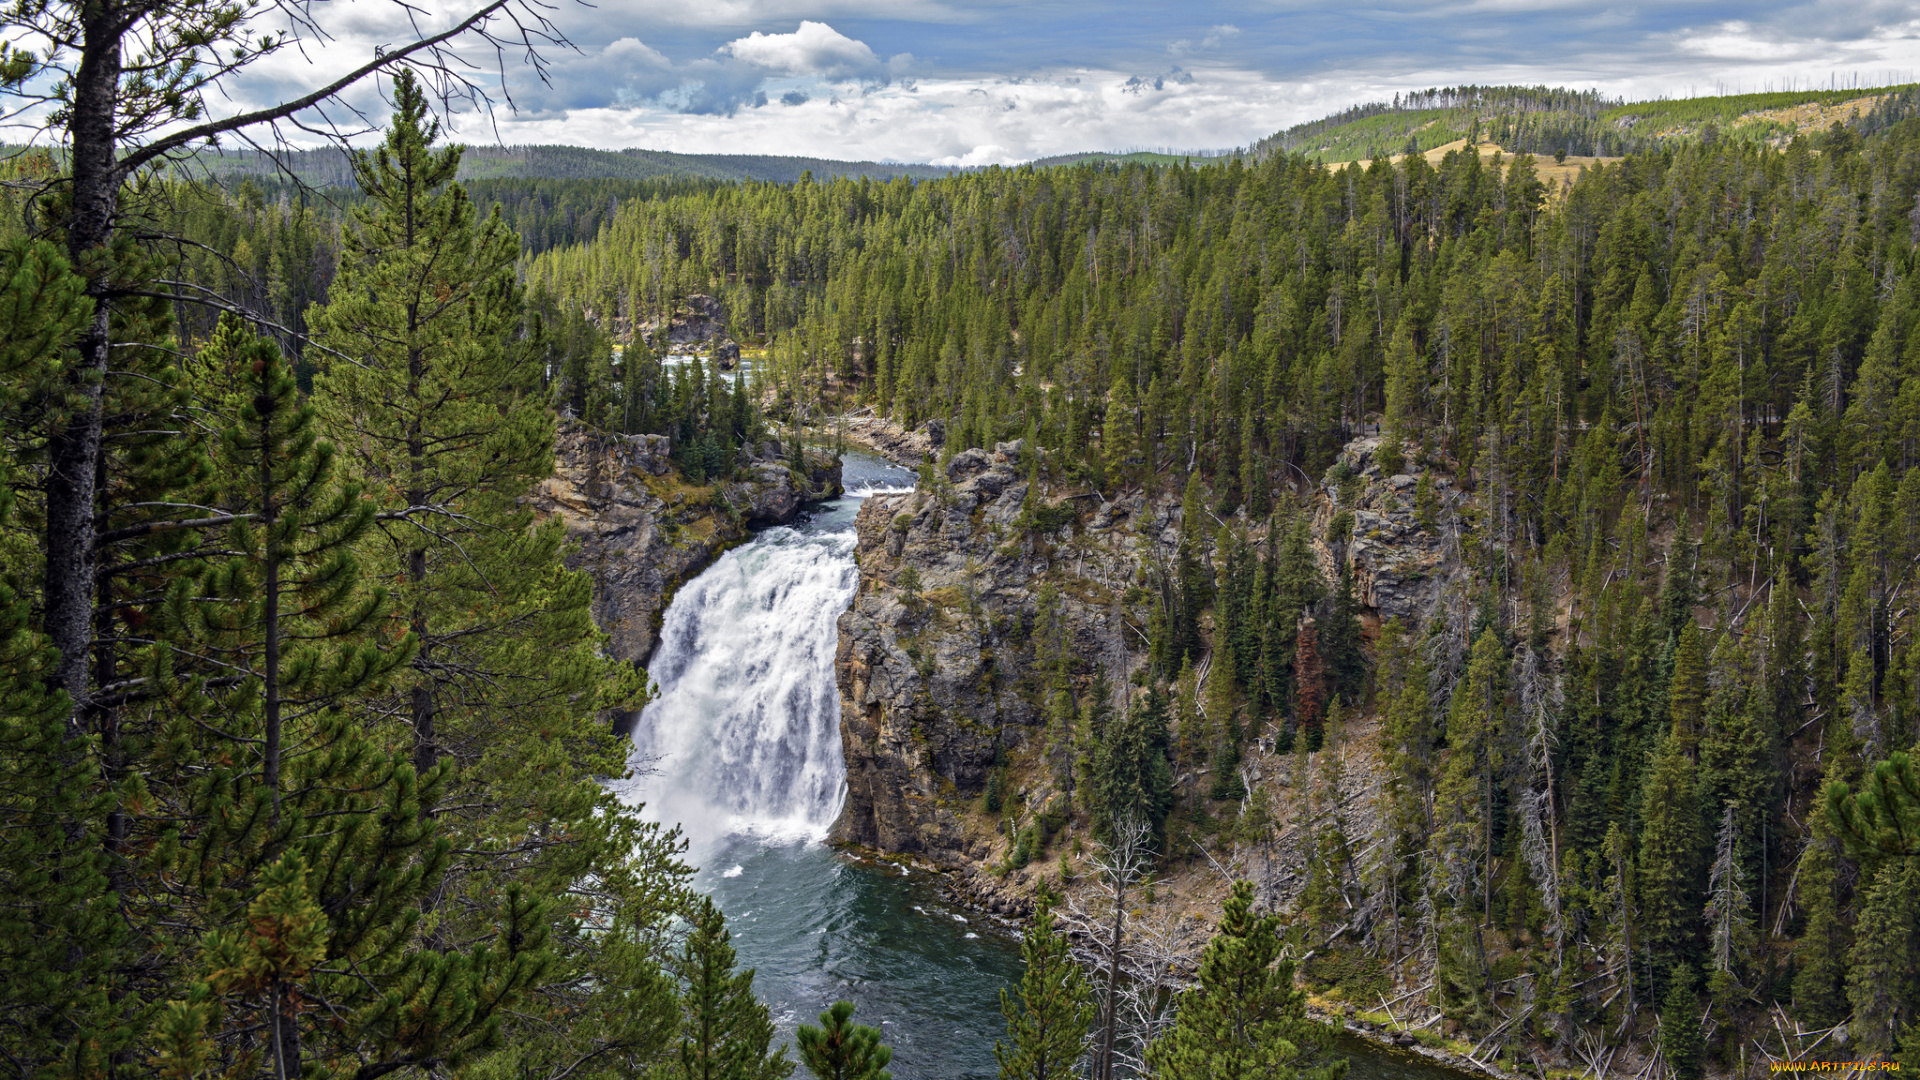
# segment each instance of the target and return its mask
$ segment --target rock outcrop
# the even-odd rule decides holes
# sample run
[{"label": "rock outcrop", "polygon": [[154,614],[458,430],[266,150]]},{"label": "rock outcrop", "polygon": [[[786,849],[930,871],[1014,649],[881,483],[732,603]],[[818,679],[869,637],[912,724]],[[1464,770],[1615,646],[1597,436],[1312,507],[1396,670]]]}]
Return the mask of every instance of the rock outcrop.
[{"label": "rock outcrop", "polygon": [[682,482],[672,468],[668,438],[656,435],[620,435],[597,432],[569,422],[557,434],[555,474],[540,483],[525,501],[539,515],[560,517],[577,547],[567,560],[570,567],[587,570],[594,580],[593,614],[597,625],[609,636],[609,653],[618,659],[644,665],[656,642],[659,620],[673,590],[758,526],[791,521],[806,502],[840,494],[840,462],[825,451],[807,451],[807,476],[797,476],[772,443],[743,450],[744,479],[697,487]]},{"label": "rock outcrop", "polygon": [[884,418],[869,416],[849,417],[845,422],[846,435],[899,464],[914,468],[927,461],[941,449],[945,438],[944,425],[938,419],[930,420],[909,431]]},{"label": "rock outcrop", "polygon": [[[1035,668],[1037,620],[1043,588],[1057,600],[1057,617],[1045,646],[1102,666],[1120,704],[1130,676],[1145,664],[1149,607],[1145,568],[1169,561],[1180,539],[1179,499],[1170,491],[1150,499],[1136,492],[1109,502],[1096,494],[1040,497],[1028,506],[1023,446],[1017,442],[953,455],[929,491],[868,498],[856,521],[862,585],[839,625],[837,665],[849,790],[835,838],[861,847],[919,855],[955,871],[955,889],[986,910],[1017,914],[1034,873],[993,874],[1010,841],[996,816],[983,813],[979,796],[996,761],[1014,761],[1022,782],[1006,799],[1029,814],[1064,796],[1034,757],[1044,736],[1046,680]],[[1383,476],[1376,461],[1377,439],[1350,443],[1308,500],[1316,546],[1329,576],[1350,568],[1367,623],[1393,617],[1421,626],[1462,572],[1448,529],[1458,529],[1460,493],[1436,474],[1427,524],[1413,500],[1419,474]],[[926,460],[930,433],[854,421],[849,432],[900,461]],[[1250,779],[1285,788],[1289,769],[1249,760]],[[1351,513],[1351,530],[1344,538],[1329,532],[1342,513]]]},{"label": "rock outcrop", "polygon": [[[1441,601],[1446,585],[1461,574],[1458,558],[1450,558],[1447,529],[1458,528],[1457,516],[1447,512],[1458,508],[1462,498],[1449,478],[1436,474],[1429,479],[1433,502],[1432,520],[1423,523],[1415,499],[1423,469],[1410,460],[1402,466],[1409,471],[1385,476],[1378,461],[1379,437],[1368,437],[1351,441],[1343,450],[1316,498],[1315,532],[1334,572],[1343,561],[1353,574],[1357,597],[1382,620],[1396,617],[1416,628]],[[1327,542],[1334,519],[1342,510],[1353,514],[1347,539]]]},{"label": "rock outcrop", "polygon": [[1073,655],[1100,659],[1118,680],[1140,661],[1123,640],[1125,621],[1108,610],[1131,577],[1136,553],[1123,545],[1073,546],[1070,522],[1050,532],[1034,532],[1018,525],[1027,486],[1020,469],[1020,442],[954,455],[937,490],[868,498],[856,519],[862,586],[842,618],[837,658],[849,791],[835,834],[841,840],[886,851],[921,853],[949,865],[985,859],[989,844],[966,828],[963,819],[998,755],[1019,748],[1043,725],[1042,690],[1030,675],[1037,592],[1044,582],[1069,579],[1077,584],[1058,591],[1061,627]]},{"label": "rock outcrop", "polygon": [[726,328],[726,313],[721,301],[711,296],[696,294],[685,297],[684,306],[676,311],[664,330],[666,343],[681,344],[709,341],[722,335]]}]

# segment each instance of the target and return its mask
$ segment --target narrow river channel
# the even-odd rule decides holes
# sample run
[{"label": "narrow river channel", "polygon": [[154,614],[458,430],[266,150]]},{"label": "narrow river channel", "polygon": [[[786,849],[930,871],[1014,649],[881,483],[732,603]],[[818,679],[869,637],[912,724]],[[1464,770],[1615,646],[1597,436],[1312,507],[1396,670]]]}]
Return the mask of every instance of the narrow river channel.
[{"label": "narrow river channel", "polygon": [[[741,964],[756,969],[755,985],[786,1037],[839,998],[856,1002],[858,1020],[881,1027],[896,1052],[890,1070],[897,1080],[984,1080],[998,1075],[992,1044],[1005,1034],[998,993],[1020,978],[1017,938],[982,917],[944,903],[934,876],[891,862],[870,863],[840,855],[822,843],[846,792],[833,665],[839,615],[848,607],[858,583],[853,518],[866,494],[907,488],[914,474],[870,454],[851,452],[843,457],[845,497],[819,505],[801,522],[764,531],[680,588],[664,617],[660,644],[649,669],[661,692],[634,727],[634,759],[643,772],[630,793],[650,818],[682,825],[701,888],[726,912]],[[1344,1039],[1341,1048],[1353,1057],[1352,1080],[1460,1080],[1460,1074]]]}]

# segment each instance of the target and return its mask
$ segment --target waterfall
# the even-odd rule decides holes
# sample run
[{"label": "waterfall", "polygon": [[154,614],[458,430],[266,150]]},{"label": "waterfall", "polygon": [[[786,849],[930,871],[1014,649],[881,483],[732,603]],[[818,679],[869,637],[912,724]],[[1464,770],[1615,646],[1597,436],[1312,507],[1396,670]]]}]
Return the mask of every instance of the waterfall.
[{"label": "waterfall", "polygon": [[642,713],[634,731],[632,798],[646,802],[646,817],[682,826],[696,852],[730,835],[750,834],[776,838],[822,838],[838,813],[845,794],[845,765],[839,734],[839,704],[834,669],[838,616],[848,607],[857,585],[854,534],[844,518],[836,531],[773,528],[724,556],[678,591],[664,618],[659,644],[649,670],[660,694]]}]

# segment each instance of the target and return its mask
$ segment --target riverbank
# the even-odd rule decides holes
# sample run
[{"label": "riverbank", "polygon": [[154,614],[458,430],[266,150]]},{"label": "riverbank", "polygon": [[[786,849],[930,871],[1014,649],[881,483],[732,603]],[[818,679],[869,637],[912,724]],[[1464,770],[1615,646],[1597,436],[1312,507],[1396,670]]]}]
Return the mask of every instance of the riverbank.
[{"label": "riverbank", "polygon": [[[1170,492],[1117,491],[1098,501],[1080,489],[1047,487],[1029,494],[1024,448],[1018,442],[952,455],[933,489],[869,500],[856,521],[861,581],[851,608],[841,619],[838,672],[849,797],[833,835],[850,848],[940,867],[953,903],[1015,928],[1026,921],[1042,882],[1088,912],[1097,907],[1097,842],[1070,779],[1063,781],[1047,704],[1059,656],[1073,660],[1073,695],[1084,703],[1102,671],[1115,709],[1130,708],[1133,677],[1146,663],[1150,568],[1170,561],[1181,530],[1179,500]],[[1378,716],[1363,711],[1335,721],[1324,747],[1309,754],[1280,753],[1265,732],[1251,734],[1237,770],[1248,793],[1262,792],[1268,826],[1244,827],[1241,799],[1214,800],[1211,762],[1191,760],[1175,776],[1178,808],[1168,821],[1167,852],[1138,917],[1174,966],[1191,970],[1217,922],[1229,878],[1253,878],[1266,908],[1308,920],[1305,895],[1317,847],[1331,826],[1357,851],[1379,830],[1379,794],[1388,772]],[[1385,476],[1370,462],[1376,439],[1348,447],[1351,476],[1340,496],[1366,527],[1335,538],[1333,492],[1320,490],[1306,506],[1313,550],[1328,581],[1350,573],[1369,620],[1391,613],[1421,626],[1459,574],[1433,536],[1415,527],[1405,476]],[[1304,984],[1322,989],[1315,1014],[1385,1052],[1413,1056],[1454,1074],[1509,1078],[1514,1072],[1443,1036],[1438,1015],[1425,1002],[1374,1015],[1374,987],[1390,1000],[1416,986],[1384,970],[1329,925],[1331,936],[1300,968]],[[926,461],[937,445],[929,425],[910,432],[882,418],[861,415],[841,421],[847,438],[904,464]],[[1449,508],[1462,498],[1444,478],[1434,479],[1436,504]],[[1264,523],[1242,523],[1256,549],[1264,543]],[[990,809],[984,792],[996,776],[1001,804]],[[1201,664],[1195,693],[1206,700],[1207,664]],[[1215,563],[1223,554],[1203,542],[1202,560]]]},{"label": "riverbank", "polygon": [[836,423],[842,425],[845,438],[862,446],[899,465],[914,469],[938,456],[945,435],[938,421],[929,421],[909,431],[888,418],[876,415],[869,409],[862,414],[854,414],[840,418]]}]

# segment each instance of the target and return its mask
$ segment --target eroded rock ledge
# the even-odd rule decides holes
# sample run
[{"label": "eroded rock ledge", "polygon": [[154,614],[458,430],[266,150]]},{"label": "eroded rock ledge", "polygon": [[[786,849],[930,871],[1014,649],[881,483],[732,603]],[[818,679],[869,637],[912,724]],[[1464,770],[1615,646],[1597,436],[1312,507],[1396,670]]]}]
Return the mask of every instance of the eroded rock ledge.
[{"label": "eroded rock ledge", "polygon": [[760,526],[789,523],[806,503],[840,494],[842,465],[826,451],[807,450],[805,476],[792,470],[774,443],[742,449],[744,479],[705,485],[688,485],[672,468],[666,436],[610,434],[563,422],[557,437],[555,471],[525,499],[537,515],[561,517],[576,548],[567,560],[568,567],[587,570],[594,582],[593,617],[609,638],[609,655],[641,666],[656,644],[660,618],[674,590]]},{"label": "eroded rock ledge", "polygon": [[884,851],[923,854],[947,866],[985,862],[991,841],[967,818],[998,753],[1011,753],[1039,735],[1045,718],[1034,683],[1027,678],[1038,588],[1052,570],[1081,564],[1072,578],[1090,587],[1060,591],[1061,624],[1072,654],[1099,659],[1119,680],[1139,661],[1123,640],[1123,620],[1108,616],[1113,591],[1081,576],[1105,566],[1107,578],[1125,589],[1132,550],[1070,551],[1071,527],[1036,534],[1017,525],[1027,486],[1021,467],[1022,444],[1017,442],[955,455],[947,464],[942,491],[867,498],[856,520],[861,589],[840,622],[837,661],[849,792],[835,835],[843,841]]}]

